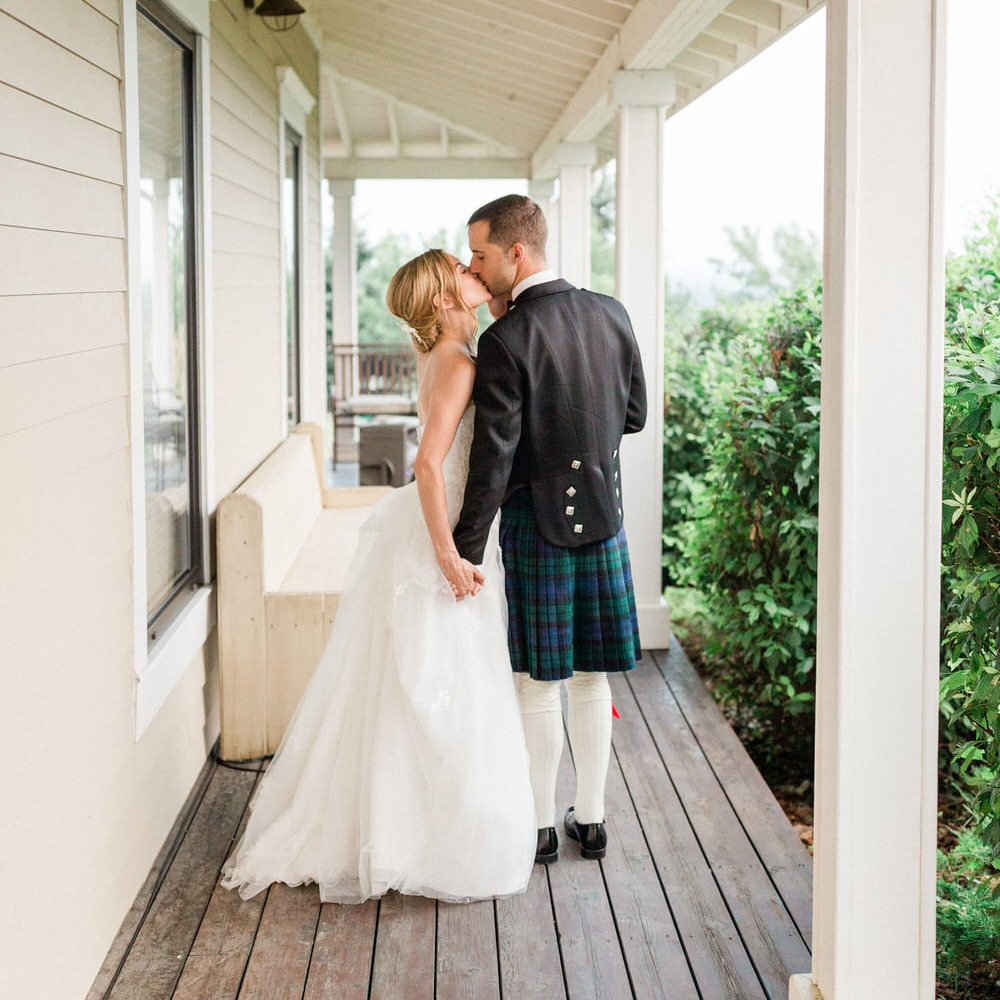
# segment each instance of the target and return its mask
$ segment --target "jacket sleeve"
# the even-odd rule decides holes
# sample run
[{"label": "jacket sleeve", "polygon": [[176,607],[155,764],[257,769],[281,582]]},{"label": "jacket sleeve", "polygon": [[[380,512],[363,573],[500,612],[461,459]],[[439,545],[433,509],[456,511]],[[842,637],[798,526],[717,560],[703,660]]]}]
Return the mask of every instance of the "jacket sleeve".
[{"label": "jacket sleeve", "polygon": [[645,424],[647,416],[647,410],[646,387],[639,348],[630,320],[626,311],[625,319],[632,348],[632,362],[630,378],[629,396],[626,411],[624,433],[634,433],[642,430]]},{"label": "jacket sleeve", "polygon": [[513,358],[497,336],[488,331],[479,339],[476,377],[473,393],[476,410],[474,436],[470,454],[469,474],[466,485],[462,510],[454,532],[454,539],[460,555],[476,565],[481,564],[490,527],[507,490],[514,457],[520,439],[523,393],[521,373]]}]

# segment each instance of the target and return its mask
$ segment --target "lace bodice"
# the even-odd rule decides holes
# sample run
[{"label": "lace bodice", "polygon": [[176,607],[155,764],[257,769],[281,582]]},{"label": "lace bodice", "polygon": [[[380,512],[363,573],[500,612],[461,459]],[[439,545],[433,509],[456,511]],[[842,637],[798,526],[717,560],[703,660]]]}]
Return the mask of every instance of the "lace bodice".
[{"label": "lace bodice", "polygon": [[442,468],[450,510],[454,501],[461,505],[469,469],[469,457],[473,435],[475,408],[471,403],[461,418],[451,447],[444,460]]},{"label": "lace bodice", "polygon": [[[451,520],[455,520],[460,510],[469,469],[469,455],[473,436],[475,408],[471,402],[459,422],[453,442],[442,464],[442,472],[446,489],[446,494]],[[422,435],[423,423],[418,425],[418,442]]]}]

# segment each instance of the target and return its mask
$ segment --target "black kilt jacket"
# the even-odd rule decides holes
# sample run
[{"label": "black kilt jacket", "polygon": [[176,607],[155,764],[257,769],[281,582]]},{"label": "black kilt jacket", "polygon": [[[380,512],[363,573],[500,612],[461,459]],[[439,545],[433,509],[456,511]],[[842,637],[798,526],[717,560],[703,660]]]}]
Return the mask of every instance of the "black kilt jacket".
[{"label": "black kilt jacket", "polygon": [[489,528],[502,502],[516,489],[529,487],[539,530],[546,540],[560,547],[575,547],[616,536],[622,524],[619,446],[623,434],[641,430],[646,420],[646,391],[639,350],[625,307],[614,298],[578,288],[559,278],[524,290],[510,309],[480,336],[473,397],[476,407],[474,437],[462,510],[453,535],[460,555],[475,564],[482,563]]}]

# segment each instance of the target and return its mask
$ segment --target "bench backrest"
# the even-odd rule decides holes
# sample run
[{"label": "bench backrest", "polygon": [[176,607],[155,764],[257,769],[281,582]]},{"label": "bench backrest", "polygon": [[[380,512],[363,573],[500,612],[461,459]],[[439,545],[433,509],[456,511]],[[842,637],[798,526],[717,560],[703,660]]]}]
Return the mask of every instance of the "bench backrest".
[{"label": "bench backrest", "polygon": [[252,497],[262,509],[262,545],[264,584],[265,591],[276,590],[293,562],[322,509],[322,496],[312,441],[308,433],[291,433],[235,492]]}]

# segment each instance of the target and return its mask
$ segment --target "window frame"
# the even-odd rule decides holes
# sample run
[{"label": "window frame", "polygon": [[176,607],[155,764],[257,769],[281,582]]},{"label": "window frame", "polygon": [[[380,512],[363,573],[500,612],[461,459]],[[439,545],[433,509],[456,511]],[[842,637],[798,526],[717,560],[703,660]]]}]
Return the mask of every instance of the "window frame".
[{"label": "window frame", "polygon": [[[137,742],[207,642],[216,622],[212,526],[210,516],[215,507],[214,396],[211,253],[210,75],[210,0],[123,0],[121,41],[123,74],[123,144],[125,175],[127,291],[126,298],[130,332],[128,345],[130,388],[129,410],[132,484],[132,652],[134,696],[134,737]],[[175,613],[168,622],[162,614],[156,619],[161,628],[152,642],[148,637],[147,620],[143,366],[140,278],[140,111],[138,87],[138,19],[150,12],[155,23],[190,50],[191,69],[187,105],[190,124],[186,154],[192,167],[186,207],[194,242],[188,257],[189,302],[188,331],[197,331],[189,344],[189,381],[195,379],[189,401],[191,444],[198,454],[191,463],[190,502],[193,545],[192,562],[198,564],[198,573],[189,572],[186,587],[176,593]]]},{"label": "window frame", "polygon": [[197,243],[198,205],[195,149],[196,145],[195,68],[197,36],[159,0],[137,0],[137,15],[150,21],[183,50],[182,109],[184,192],[184,226],[186,313],[187,385],[188,412],[186,416],[189,484],[188,492],[190,565],[173,584],[167,595],[147,618],[146,633],[148,650],[183,610],[190,593],[204,583],[204,532],[200,465],[202,434],[199,400],[201,383],[199,357],[200,330],[198,274],[200,270],[200,257]]},{"label": "window frame", "polygon": [[[280,178],[282,186],[287,175],[285,171],[290,133],[297,152],[296,158],[294,218],[295,244],[294,251],[295,281],[294,285],[296,326],[293,335],[293,351],[288,350],[289,325],[288,302],[286,297],[287,279],[285,268],[287,258],[285,204],[283,190],[281,197],[281,241],[282,303],[281,310],[283,345],[283,377],[285,421],[285,434],[289,432],[302,420],[303,354],[302,348],[304,292],[303,280],[304,236],[304,164],[305,142],[303,132],[283,113],[281,117],[279,154],[281,167]],[[294,414],[289,413],[289,384],[294,386]],[[289,352],[293,358],[294,372],[288,370]]]}]

